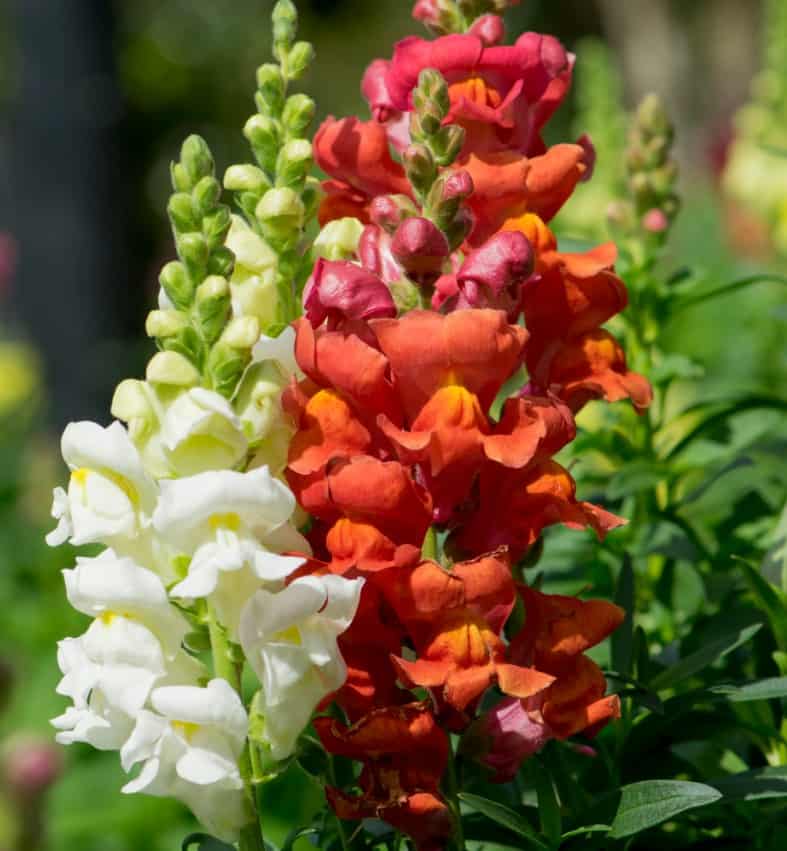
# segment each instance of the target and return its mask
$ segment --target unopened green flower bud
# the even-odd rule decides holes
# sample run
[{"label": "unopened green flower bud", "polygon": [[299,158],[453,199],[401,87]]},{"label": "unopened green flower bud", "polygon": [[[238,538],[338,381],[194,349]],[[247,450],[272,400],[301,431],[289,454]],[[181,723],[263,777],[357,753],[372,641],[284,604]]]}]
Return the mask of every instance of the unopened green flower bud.
[{"label": "unopened green flower bud", "polygon": [[204,216],[214,210],[221,196],[221,186],[214,176],[210,176],[201,179],[194,188],[193,193],[193,198],[200,216]]},{"label": "unopened green flower bud", "polygon": [[299,80],[314,61],[315,52],[311,43],[304,41],[299,41],[294,44],[287,55],[287,65],[289,77],[294,80]]},{"label": "unopened green flower bud", "polygon": [[168,204],[167,210],[169,217],[174,229],[179,232],[183,233],[197,230],[199,227],[199,222],[190,193],[178,192],[170,197]]},{"label": "unopened green flower bud", "polygon": [[191,278],[197,280],[203,277],[210,255],[208,242],[204,235],[197,233],[187,233],[178,237],[177,242],[178,255],[187,268]]},{"label": "unopened green flower bud", "polygon": [[212,155],[208,146],[204,139],[197,135],[191,135],[184,142],[182,146],[180,160],[186,171],[191,182],[192,186],[204,177],[213,175],[214,169],[214,163]]},{"label": "unopened green flower bud", "polygon": [[636,121],[637,125],[653,134],[658,133],[668,133],[672,130],[668,115],[660,98],[654,94],[650,94],[644,98],[637,110]]},{"label": "unopened green flower bud", "polygon": [[190,193],[193,184],[185,167],[179,162],[173,162],[170,166],[171,181],[174,191],[179,192]]},{"label": "unopened green flower bud", "polygon": [[152,383],[172,385],[182,387],[189,387],[198,384],[200,380],[200,374],[194,365],[185,357],[181,354],[173,351],[162,351],[153,356],[146,369],[146,379]]},{"label": "unopened green flower bud", "polygon": [[218,275],[229,279],[232,275],[235,263],[235,257],[232,251],[227,248],[222,246],[217,248],[212,251],[208,264],[207,271],[209,275]]},{"label": "unopened green flower bud", "polygon": [[298,93],[289,97],[285,104],[282,117],[282,122],[288,134],[292,137],[300,137],[304,135],[315,115],[315,103],[313,99],[302,93]]},{"label": "unopened green flower bud", "polygon": [[268,171],[274,171],[279,145],[279,131],[275,122],[267,116],[256,114],[249,119],[244,127],[244,134],[249,141],[260,164]]},{"label": "unopened green flower bud", "polygon": [[173,336],[183,330],[188,324],[188,320],[184,313],[176,310],[151,310],[147,317],[145,327],[147,335],[152,338],[165,338]]},{"label": "unopened green flower bud", "polygon": [[277,187],[291,187],[297,191],[303,187],[307,175],[311,169],[313,160],[311,142],[304,139],[294,139],[286,144],[279,153],[277,164]]},{"label": "unopened green flower bud", "polygon": [[324,226],[315,240],[313,245],[315,256],[334,261],[351,259],[356,253],[363,230],[363,225],[357,218],[347,217],[329,222]]},{"label": "unopened green flower bud", "polygon": [[448,125],[440,129],[438,133],[431,137],[430,144],[435,159],[438,165],[443,166],[451,165],[456,159],[464,146],[465,136],[465,129],[458,125]]},{"label": "unopened green flower bud", "polygon": [[215,212],[203,218],[202,230],[205,237],[211,250],[223,245],[226,235],[229,230],[231,222],[231,215],[229,209],[225,206],[220,206]]},{"label": "unopened green flower bud", "polygon": [[196,308],[199,325],[205,339],[210,343],[214,342],[221,334],[226,324],[229,313],[231,300],[230,285],[226,278],[216,275],[211,275],[198,287],[196,295]]},{"label": "unopened green flower bud", "polygon": [[296,36],[298,21],[297,9],[291,0],[278,0],[272,14],[273,36],[274,48],[278,51],[289,48]]},{"label": "unopened green flower bud", "polygon": [[285,84],[280,67],[272,63],[266,63],[258,68],[257,73],[258,92],[268,113],[274,116],[279,116],[284,106]]},{"label": "unopened green flower bud", "polygon": [[401,315],[411,310],[422,307],[420,288],[407,278],[402,278],[390,285],[389,288],[398,312]]},{"label": "unopened green flower bud", "polygon": [[225,173],[223,182],[226,189],[237,192],[247,191],[254,192],[261,192],[269,186],[269,182],[263,171],[259,168],[250,164],[243,164],[230,166]]},{"label": "unopened green flower bud", "polygon": [[425,144],[416,143],[408,146],[404,152],[403,159],[408,179],[418,194],[424,195],[430,188],[437,175],[437,168],[429,148]]},{"label": "unopened green flower bud", "polygon": [[438,113],[442,119],[448,114],[450,107],[450,99],[447,85],[445,80],[439,72],[433,69],[425,69],[419,74],[418,86],[413,92],[413,102],[415,109],[419,112],[428,105]]},{"label": "unopened green flower bud", "polygon": [[177,307],[184,308],[189,306],[193,297],[194,287],[191,279],[183,263],[176,261],[171,261],[164,266],[159,276],[160,284],[170,301]]}]

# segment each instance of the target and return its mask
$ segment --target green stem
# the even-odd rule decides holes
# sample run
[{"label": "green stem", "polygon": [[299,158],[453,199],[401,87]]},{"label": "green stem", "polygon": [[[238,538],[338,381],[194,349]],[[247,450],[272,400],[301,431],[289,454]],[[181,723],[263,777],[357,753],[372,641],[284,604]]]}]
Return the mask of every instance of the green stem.
[{"label": "green stem", "polygon": [[[241,687],[241,668],[232,658],[226,632],[219,623],[212,605],[208,603],[206,613],[212,656],[214,674],[218,677],[225,679],[242,698]],[[238,846],[240,851],[265,851],[263,832],[252,781],[252,769],[251,742],[247,741],[239,762],[240,771],[244,782],[245,796],[251,821],[241,830]]]},{"label": "green stem", "polygon": [[[350,846],[343,821],[339,816],[334,813],[338,834],[343,851],[349,851]],[[337,783],[334,759],[333,755],[328,754],[328,780],[331,786],[336,787]]]},{"label": "green stem", "polygon": [[457,851],[465,851],[465,843],[459,798],[459,787],[456,766],[456,757],[452,742],[449,736],[449,756],[446,774],[446,791],[449,802],[454,815],[456,827],[454,840]]},{"label": "green stem", "polygon": [[438,547],[437,534],[434,527],[430,526],[426,534],[422,547],[422,554],[424,559],[436,561],[438,560]]}]

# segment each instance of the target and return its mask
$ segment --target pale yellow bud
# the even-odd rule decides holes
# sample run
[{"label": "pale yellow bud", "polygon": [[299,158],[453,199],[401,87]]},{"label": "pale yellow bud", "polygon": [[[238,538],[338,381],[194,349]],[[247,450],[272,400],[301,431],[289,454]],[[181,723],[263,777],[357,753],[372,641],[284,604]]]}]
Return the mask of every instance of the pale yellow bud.
[{"label": "pale yellow bud", "polygon": [[257,316],[241,316],[232,319],[225,329],[221,337],[221,341],[232,348],[237,349],[251,349],[259,339],[260,335],[260,324]]},{"label": "pale yellow bud", "polygon": [[227,190],[234,191],[247,191],[256,192],[261,191],[267,187],[269,183],[263,171],[259,168],[250,164],[230,166],[225,172],[224,181],[224,185]]},{"label": "pale yellow bud", "polygon": [[200,382],[201,375],[191,362],[181,354],[171,351],[163,351],[157,353],[149,362],[146,371],[146,377],[149,382],[160,384],[167,384],[182,387],[188,387],[196,385]]},{"label": "pale yellow bud", "polygon": [[148,336],[154,338],[165,338],[173,336],[181,331],[187,326],[188,322],[186,316],[182,313],[176,310],[152,310],[147,317],[145,327]]}]

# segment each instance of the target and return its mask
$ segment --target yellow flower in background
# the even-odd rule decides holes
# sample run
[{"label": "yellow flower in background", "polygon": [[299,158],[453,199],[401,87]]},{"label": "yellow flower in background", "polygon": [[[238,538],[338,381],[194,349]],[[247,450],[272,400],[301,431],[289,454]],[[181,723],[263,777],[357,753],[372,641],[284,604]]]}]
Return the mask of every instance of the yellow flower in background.
[{"label": "yellow flower in background", "polygon": [[13,342],[0,342],[0,417],[8,414],[30,399],[41,385],[41,377],[37,354],[31,347],[23,343]]}]

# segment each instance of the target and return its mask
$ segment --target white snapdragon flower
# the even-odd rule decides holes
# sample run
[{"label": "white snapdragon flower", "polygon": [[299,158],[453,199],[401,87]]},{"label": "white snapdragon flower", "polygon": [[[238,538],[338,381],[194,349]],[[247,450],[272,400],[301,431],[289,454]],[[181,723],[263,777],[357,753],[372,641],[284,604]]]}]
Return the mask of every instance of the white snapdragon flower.
[{"label": "white snapdragon flower", "polygon": [[131,438],[138,449],[146,468],[155,479],[192,475],[209,470],[233,468],[247,456],[249,445],[243,426],[229,401],[216,392],[198,387],[187,388],[152,384],[147,381],[129,379],[119,384],[113,399],[112,411],[114,415],[128,423]]},{"label": "white snapdragon flower", "polygon": [[287,576],[303,564],[304,559],[279,555],[280,551],[292,550],[309,553],[308,543],[289,523],[295,507],[294,495],[283,483],[271,476],[267,468],[263,467],[249,472],[217,471],[179,480],[162,482],[161,498],[152,521],[157,532],[191,560],[187,577],[170,590],[172,596],[187,599],[210,597],[220,620],[235,638],[242,606],[261,587],[281,588]]},{"label": "white snapdragon flower", "polygon": [[162,581],[153,573],[127,558],[119,558],[108,549],[97,558],[79,558],[76,568],[64,571],[68,599],[77,610],[97,618],[82,637],[63,640],[58,647],[58,662],[64,675],[57,689],[58,693],[71,698],[73,705],[51,723],[60,731],[56,739],[66,745],[80,740],[100,749],[119,749],[130,735],[136,716],[144,706],[154,685],[167,682],[194,683],[204,673],[202,666],[180,648],[189,623],[170,606]]},{"label": "white snapdragon flower", "polygon": [[258,234],[254,232],[241,216],[233,215],[231,225],[225,243],[235,256],[235,264],[230,283],[233,316],[254,316],[259,320],[261,329],[268,328],[277,321],[279,300],[276,288],[276,271],[278,263],[277,255]]},{"label": "white snapdragon flower", "polygon": [[325,577],[309,576],[297,579],[279,593],[259,590],[243,609],[240,625],[240,640],[247,659],[259,677],[262,687],[262,712],[264,719],[264,733],[275,759],[284,759],[294,751],[299,736],[308,723],[315,708],[322,699],[342,685],[346,677],[346,666],[338,648],[337,637],[349,627],[358,607],[363,579],[350,580],[330,575]]},{"label": "white snapdragon flower", "polygon": [[72,472],[67,490],[55,488],[52,513],[59,523],[46,539],[52,547],[69,540],[75,545],[98,542],[133,550],[145,536],[156,499],[157,491],[155,484],[145,471],[140,456],[122,425],[118,421],[105,428],[95,423],[86,421],[69,424],[64,431],[61,442],[62,455]]},{"label": "white snapdragon flower", "polygon": [[210,680],[206,687],[171,686],[154,689],[150,699],[152,711],[140,711],[133,733],[121,750],[121,761],[125,771],[142,762],[140,774],[122,789],[127,793],[141,792],[160,797],[174,797],[186,804],[209,831],[222,840],[232,841],[249,818],[245,805],[242,780],[237,763],[243,750],[248,728],[247,714],[238,695],[224,679]]}]

